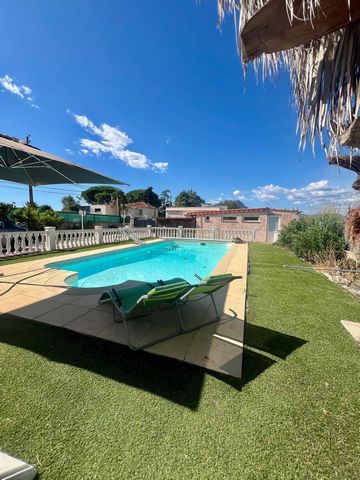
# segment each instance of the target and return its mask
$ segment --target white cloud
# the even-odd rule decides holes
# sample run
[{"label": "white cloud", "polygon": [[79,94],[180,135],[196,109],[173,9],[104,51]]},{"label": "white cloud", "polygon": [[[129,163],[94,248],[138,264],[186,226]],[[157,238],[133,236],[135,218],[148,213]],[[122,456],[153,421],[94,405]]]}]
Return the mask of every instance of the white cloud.
[{"label": "white cloud", "polygon": [[223,199],[221,195],[219,197],[210,199],[206,201],[207,204],[214,205],[220,203]]},{"label": "white cloud", "polygon": [[[21,88],[23,92],[25,95],[29,95],[30,96],[32,93],[32,89],[29,87],[25,85],[22,85]],[[29,97],[29,100],[33,100],[31,99],[33,98]]]},{"label": "white cloud", "polygon": [[6,90],[11,93],[16,95],[25,100],[31,102],[30,106],[33,108],[39,109],[39,106],[34,102],[34,98],[32,95],[32,90],[29,86],[25,85],[17,84],[13,78],[7,74],[3,76],[5,77],[0,77],[0,85]]},{"label": "white cloud", "polygon": [[98,137],[98,139],[81,138],[79,142],[81,147],[81,153],[99,155],[109,153],[112,157],[122,161],[132,168],[141,169],[150,169],[162,173],[166,172],[168,167],[168,162],[153,162],[143,154],[126,149],[133,141],[125,132],[116,127],[103,123],[99,126],[95,125],[86,115],[79,115],[67,110],[74,118],[77,123],[85,130],[92,135]]},{"label": "white cloud", "polygon": [[154,162],[153,165],[159,172],[164,173],[166,172],[168,167],[168,163],[166,162]]},{"label": "white cloud", "polygon": [[258,187],[252,190],[252,193],[256,199],[263,201],[279,200],[286,199],[296,205],[300,205],[308,203],[312,206],[323,204],[347,202],[355,199],[359,196],[350,189],[342,187],[331,185],[328,180],[320,180],[315,182],[310,183],[304,187],[298,188],[289,188],[271,184]]},{"label": "white cloud", "polygon": [[245,200],[245,196],[244,195],[242,191],[238,190],[239,189],[233,191],[233,196],[237,198],[239,200]]}]

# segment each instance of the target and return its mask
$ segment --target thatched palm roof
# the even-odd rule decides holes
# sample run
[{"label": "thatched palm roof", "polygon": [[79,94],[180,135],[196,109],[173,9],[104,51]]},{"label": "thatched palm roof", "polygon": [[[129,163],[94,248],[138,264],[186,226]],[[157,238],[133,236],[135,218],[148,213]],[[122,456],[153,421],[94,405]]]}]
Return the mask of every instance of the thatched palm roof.
[{"label": "thatched palm roof", "polygon": [[[236,19],[238,46],[244,62],[253,59],[256,70],[261,68],[263,76],[275,77],[280,67],[287,70],[290,76],[294,101],[298,114],[297,130],[300,136],[300,143],[304,148],[308,140],[313,147],[317,136],[326,150],[335,151],[338,138],[349,126],[359,114],[360,104],[360,23],[353,20],[359,20],[360,12],[360,1],[343,0],[218,0],[219,19],[222,20],[227,11],[233,13]],[[261,13],[267,20],[263,30],[267,35],[273,26],[275,28],[265,42],[260,26],[261,22],[255,18]],[[324,10],[330,5],[333,16],[324,14]],[[344,8],[348,10],[348,16],[344,15]],[[251,22],[257,29],[251,29]]]},{"label": "thatched palm roof", "polygon": [[360,155],[334,155],[336,156],[328,157],[328,161],[330,165],[337,165],[346,169],[353,171],[358,174],[356,179],[352,186],[355,190],[360,191]]}]

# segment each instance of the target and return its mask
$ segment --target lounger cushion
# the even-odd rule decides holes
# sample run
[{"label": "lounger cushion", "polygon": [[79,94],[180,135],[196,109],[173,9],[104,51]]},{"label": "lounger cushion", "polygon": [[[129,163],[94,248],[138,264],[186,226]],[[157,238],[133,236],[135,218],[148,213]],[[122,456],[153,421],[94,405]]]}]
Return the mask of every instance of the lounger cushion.
[{"label": "lounger cushion", "polygon": [[[139,299],[143,295],[147,294],[151,290],[156,287],[160,285],[166,285],[179,282],[184,280],[181,278],[174,278],[164,281],[160,280],[155,283],[144,283],[136,285],[131,287],[121,288],[116,289],[116,293],[119,298],[127,296],[131,297],[137,294]],[[114,295],[114,290],[110,290],[103,292],[99,300],[99,303],[104,303],[110,301],[118,302],[115,293]]]},{"label": "lounger cushion", "polygon": [[197,295],[204,295],[208,294],[213,293],[219,289],[227,285],[232,281],[242,277],[236,276],[232,276],[234,275],[230,274],[222,274],[210,276],[204,279],[199,283],[197,287],[192,290],[189,294],[189,298]]},{"label": "lounger cushion", "polygon": [[182,281],[173,283],[167,285],[156,287],[148,292],[147,297],[143,302],[145,306],[146,305],[166,303],[170,303],[174,301],[182,295],[192,287],[187,281],[183,280]]}]

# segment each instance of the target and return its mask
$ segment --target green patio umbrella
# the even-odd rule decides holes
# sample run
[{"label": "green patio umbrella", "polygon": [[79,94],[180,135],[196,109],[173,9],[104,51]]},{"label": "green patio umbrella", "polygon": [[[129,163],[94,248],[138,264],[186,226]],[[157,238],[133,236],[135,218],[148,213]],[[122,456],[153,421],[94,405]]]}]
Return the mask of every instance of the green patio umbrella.
[{"label": "green patio umbrella", "polygon": [[106,184],[129,185],[126,183],[106,176],[41,150],[17,139],[6,135],[0,134],[0,179],[18,183],[29,185],[29,201],[33,204],[33,199],[32,188],[40,185],[63,184]]}]

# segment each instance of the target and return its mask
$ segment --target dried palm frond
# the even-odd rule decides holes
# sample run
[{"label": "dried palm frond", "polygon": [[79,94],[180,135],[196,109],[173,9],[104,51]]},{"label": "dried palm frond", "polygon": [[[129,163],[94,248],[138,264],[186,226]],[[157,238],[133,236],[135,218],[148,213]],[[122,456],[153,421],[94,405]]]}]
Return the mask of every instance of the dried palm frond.
[{"label": "dried palm frond", "polygon": [[360,149],[360,117],[356,117],[355,119],[349,126],[339,137],[339,144],[344,147],[352,147],[358,149]]},{"label": "dried palm frond", "polygon": [[347,237],[353,248],[357,245],[360,246],[360,207],[356,207],[351,209],[346,217],[345,222],[345,228]]},{"label": "dried palm frond", "polygon": [[347,27],[313,42],[309,46],[294,48],[283,53],[286,62],[286,66],[289,71],[292,86],[294,102],[298,112],[298,119],[297,128],[300,135],[300,143],[304,147],[308,139],[314,147],[316,133],[318,134],[325,149],[324,132],[329,136],[331,150],[335,148],[338,137],[348,125],[352,123],[359,110],[360,104],[360,24],[352,24]]},{"label": "dried palm frond", "polygon": [[[289,72],[292,88],[294,103],[298,113],[297,130],[300,136],[300,145],[304,148],[308,140],[313,148],[318,135],[324,148],[332,154],[336,151],[336,145],[337,139],[360,113],[360,22],[349,25],[342,29],[324,36],[307,44],[271,54],[263,54],[255,59],[253,63],[256,72],[262,71],[262,76],[274,77],[280,67]],[[234,14],[236,19],[238,41],[241,46],[240,33],[248,20],[267,3],[267,0],[218,0],[218,10],[220,23],[228,11]],[[311,22],[321,10],[321,0],[302,0],[300,11],[293,12],[295,0],[285,0],[290,24],[296,18]]]}]

